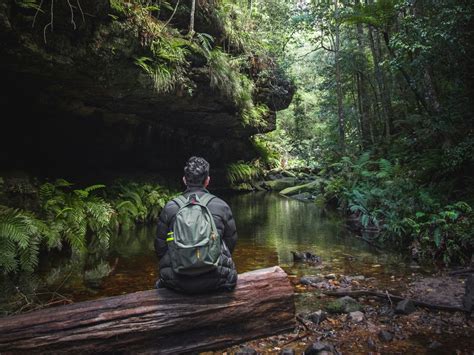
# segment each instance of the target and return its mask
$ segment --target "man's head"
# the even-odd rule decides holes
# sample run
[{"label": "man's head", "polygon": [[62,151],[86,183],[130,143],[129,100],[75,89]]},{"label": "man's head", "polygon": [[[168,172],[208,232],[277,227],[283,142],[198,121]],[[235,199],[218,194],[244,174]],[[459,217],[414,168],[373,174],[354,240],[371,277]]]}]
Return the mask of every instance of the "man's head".
[{"label": "man's head", "polygon": [[209,172],[210,165],[204,158],[200,157],[192,156],[187,162],[184,168],[184,173],[183,182],[188,186],[202,186],[207,187],[210,181]]}]

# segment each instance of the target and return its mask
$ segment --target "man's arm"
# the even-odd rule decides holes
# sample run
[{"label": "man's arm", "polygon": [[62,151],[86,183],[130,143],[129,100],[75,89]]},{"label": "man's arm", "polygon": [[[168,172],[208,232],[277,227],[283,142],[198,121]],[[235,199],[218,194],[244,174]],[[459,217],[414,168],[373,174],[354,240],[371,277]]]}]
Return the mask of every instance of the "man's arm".
[{"label": "man's arm", "polygon": [[167,242],[166,243],[167,234],[170,230],[170,220],[169,209],[170,211],[172,200],[165,205],[165,206],[161,212],[158,221],[157,232],[154,243],[155,251],[158,258],[160,258],[164,256],[168,249]]},{"label": "man's arm", "polygon": [[237,234],[235,221],[231,210],[229,206],[226,206],[225,212],[224,225],[224,232],[223,239],[226,245],[231,253],[232,254],[235,248],[238,237]]}]

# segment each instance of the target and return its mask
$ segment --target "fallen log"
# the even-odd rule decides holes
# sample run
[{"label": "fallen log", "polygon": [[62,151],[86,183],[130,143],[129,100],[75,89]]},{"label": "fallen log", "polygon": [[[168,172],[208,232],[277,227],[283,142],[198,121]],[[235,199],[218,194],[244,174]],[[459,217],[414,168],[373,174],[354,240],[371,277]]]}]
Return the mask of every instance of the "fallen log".
[{"label": "fallen log", "polygon": [[465,269],[455,270],[448,273],[448,275],[452,276],[459,275],[471,274],[474,273],[474,268],[467,268]]},{"label": "fallen log", "polygon": [[[372,296],[376,297],[385,298],[389,300],[401,301],[407,299],[407,297],[403,297],[390,294],[388,292],[384,292],[368,290],[355,290],[353,291],[331,291],[323,292],[324,295],[331,296],[339,297],[348,296],[353,297],[368,296]],[[410,298],[414,305],[416,306],[445,311],[451,311],[468,312],[465,308],[454,306],[443,305],[428,303],[429,302],[420,301]]]},{"label": "fallen log", "polygon": [[279,266],[240,274],[236,289],[232,292],[225,292],[202,295],[183,295],[164,289],[144,291],[52,308],[0,319],[0,353],[17,352],[73,352],[77,353],[118,352],[146,352],[163,354],[192,352],[223,348],[251,339],[268,336],[293,329],[295,325],[295,313],[293,289],[285,272]]}]

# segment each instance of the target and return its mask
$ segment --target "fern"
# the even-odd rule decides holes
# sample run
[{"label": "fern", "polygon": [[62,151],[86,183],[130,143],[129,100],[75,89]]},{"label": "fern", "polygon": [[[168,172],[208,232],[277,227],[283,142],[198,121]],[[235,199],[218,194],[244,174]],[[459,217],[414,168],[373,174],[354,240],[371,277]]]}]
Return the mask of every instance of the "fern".
[{"label": "fern", "polygon": [[255,167],[249,164],[245,163],[241,161],[242,162],[233,163],[228,166],[226,170],[227,172],[226,176],[231,185],[234,185],[240,183],[244,183],[252,181],[260,175],[260,171]]},{"label": "fern", "polygon": [[30,272],[34,270],[38,262],[39,244],[41,240],[41,236],[37,227],[35,219],[19,210],[9,208],[5,206],[0,206],[0,266],[7,272],[17,271],[19,269]]}]

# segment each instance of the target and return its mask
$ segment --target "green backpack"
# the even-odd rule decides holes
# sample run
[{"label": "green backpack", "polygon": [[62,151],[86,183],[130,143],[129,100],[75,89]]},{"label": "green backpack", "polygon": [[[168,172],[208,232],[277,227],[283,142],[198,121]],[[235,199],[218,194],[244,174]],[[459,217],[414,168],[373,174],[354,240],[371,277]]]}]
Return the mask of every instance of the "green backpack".
[{"label": "green backpack", "polygon": [[167,240],[171,259],[172,268],[176,273],[186,275],[199,275],[208,272],[217,268],[221,253],[221,241],[216,228],[214,220],[212,215],[207,207],[208,203],[216,196],[206,193],[200,197],[195,194],[191,194],[187,199],[182,195],[172,200],[180,206],[172,226],[172,232],[169,232]]}]

